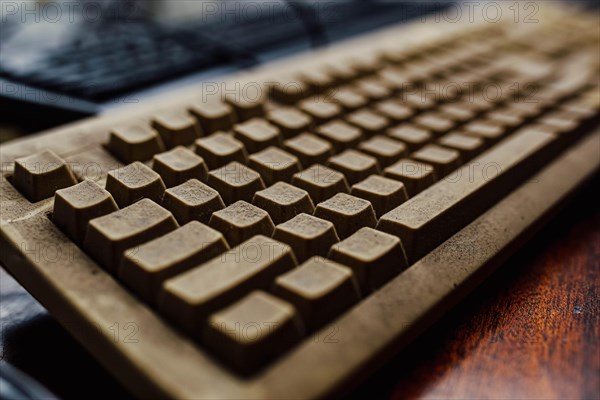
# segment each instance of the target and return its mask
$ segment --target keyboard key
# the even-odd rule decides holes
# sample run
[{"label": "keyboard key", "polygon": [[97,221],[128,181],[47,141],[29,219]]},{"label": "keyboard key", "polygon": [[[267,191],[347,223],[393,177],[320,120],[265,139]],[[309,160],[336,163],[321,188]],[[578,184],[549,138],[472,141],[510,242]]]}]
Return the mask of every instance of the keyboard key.
[{"label": "keyboard key", "polygon": [[342,111],[341,107],[333,101],[329,100],[327,96],[318,96],[316,97],[312,97],[301,101],[298,105],[301,110],[312,118],[317,126],[337,118],[341,115]]},{"label": "keyboard key", "polygon": [[168,111],[162,111],[155,114],[152,121],[152,126],[159,134],[166,148],[171,149],[177,146],[185,146],[193,144],[194,141],[201,136],[201,129],[196,119],[189,114],[184,110],[170,110]]},{"label": "keyboard key", "polygon": [[274,82],[274,83],[270,88],[270,94],[272,98],[281,103],[285,104],[292,105],[303,99],[305,97],[310,94],[309,88],[302,80],[294,78],[280,78]]},{"label": "keyboard key", "polygon": [[501,139],[505,132],[505,128],[500,124],[494,121],[490,120],[478,120],[469,123],[461,128],[464,133],[470,136],[473,136],[481,138],[485,140],[486,145],[490,145],[495,143]]},{"label": "keyboard key", "polygon": [[278,182],[273,185],[263,190],[256,192],[253,199],[253,204],[268,212],[275,224],[280,224],[292,218],[298,214],[303,213],[312,214],[314,211],[314,206],[308,192],[284,182]]},{"label": "keyboard key", "polygon": [[270,146],[278,146],[280,138],[280,130],[275,126],[262,119],[255,118],[246,122],[234,125],[234,132],[236,139],[243,143],[247,151],[251,154],[265,149]]},{"label": "keyboard key", "polygon": [[109,141],[107,147],[111,154],[124,163],[128,164],[137,161],[144,161],[149,160],[156,154],[165,151],[165,147],[158,133],[149,126],[141,124],[125,126],[113,129],[110,133]]},{"label": "keyboard key", "polygon": [[180,224],[184,224],[194,220],[207,224],[213,212],[223,209],[225,205],[221,197],[218,192],[209,186],[195,179],[191,179],[180,185],[167,189],[164,194],[162,202],[162,206],[169,210]]},{"label": "keyboard key", "polygon": [[315,94],[323,93],[329,89],[335,84],[334,80],[325,70],[321,69],[310,69],[300,72],[298,78],[308,86],[310,93]]},{"label": "keyboard key", "polygon": [[136,203],[107,215],[93,219],[89,223],[84,242],[84,249],[109,272],[116,273],[122,259],[124,251],[161,236],[177,228],[178,224],[171,213],[149,199],[143,199]]},{"label": "keyboard key", "polygon": [[328,73],[334,78],[336,85],[342,85],[346,84],[358,77],[358,71],[349,63],[345,60],[340,59],[330,61],[325,65],[323,66],[324,70]]},{"label": "keyboard key", "polygon": [[351,269],[335,262],[317,256],[309,259],[297,268],[283,275],[276,278],[273,290],[275,295],[289,302],[295,306],[301,317],[307,330],[315,331],[349,308],[360,300],[359,290]]},{"label": "keyboard key", "polygon": [[350,192],[351,195],[357,197],[367,200],[372,204],[377,218],[408,200],[408,195],[405,187],[402,182],[377,175],[372,175],[360,182],[353,185]]},{"label": "keyboard key", "polygon": [[414,115],[415,111],[411,108],[398,102],[397,100],[392,99],[384,101],[375,104],[374,109],[379,113],[387,118],[394,123],[399,123],[404,122]]},{"label": "keyboard key", "polygon": [[319,136],[332,144],[335,152],[337,153],[350,148],[356,148],[356,147],[362,139],[362,131],[358,128],[351,125],[341,120],[334,120],[317,128],[316,132]]},{"label": "keyboard key", "polygon": [[236,161],[242,163],[247,163],[247,154],[243,144],[238,140],[227,134],[220,132],[207,137],[196,140],[195,145],[195,152],[202,157],[208,166],[209,170],[219,168],[231,162]]},{"label": "keyboard key", "polygon": [[319,164],[314,164],[313,166],[294,175],[292,180],[292,184],[307,191],[314,203],[318,203],[327,199],[340,192],[349,193],[349,187],[346,178],[339,172]]},{"label": "keyboard key", "polygon": [[527,120],[519,110],[517,107],[505,107],[503,108],[494,110],[485,114],[485,118],[504,127],[513,129],[518,127],[526,122]]},{"label": "keyboard key", "polygon": [[258,235],[197,267],[169,279],[163,284],[158,306],[160,312],[193,336],[200,338],[209,315],[226,307],[256,289],[269,290],[276,277],[296,267],[296,261],[290,247],[271,238]]},{"label": "keyboard key", "polygon": [[375,227],[377,220],[372,206],[370,202],[360,198],[343,193],[338,194],[327,200],[317,204],[314,215],[317,217],[330,221],[335,225],[336,231],[341,239],[348,237],[362,227]]},{"label": "keyboard key", "polygon": [[390,125],[390,120],[367,109],[363,109],[352,113],[347,116],[346,120],[353,125],[359,128],[366,136],[371,137],[371,136],[383,133]]},{"label": "keyboard key", "polygon": [[425,129],[416,126],[411,124],[402,124],[387,130],[386,134],[392,138],[403,142],[407,147],[409,152],[415,151],[431,141],[433,137],[431,133]]},{"label": "keyboard key", "polygon": [[440,113],[436,112],[428,112],[417,116],[413,119],[414,123],[419,126],[424,128],[436,136],[440,136],[448,132],[454,128],[455,124],[453,120]]},{"label": "keyboard key", "polygon": [[359,80],[355,84],[355,88],[359,93],[367,98],[371,101],[380,101],[392,95],[393,91],[382,80],[375,78],[367,78]]},{"label": "keyboard key", "polygon": [[30,156],[15,159],[13,182],[15,186],[26,198],[32,202],[36,202],[53,196],[57,190],[65,188],[77,184],[76,179],[66,162],[49,149],[44,151]]},{"label": "keyboard key", "polygon": [[346,239],[332,246],[328,257],[333,260],[349,267],[353,270],[362,293],[367,294],[382,286],[408,266],[402,245],[398,237],[373,229],[366,227],[361,229]]},{"label": "keyboard key", "polygon": [[311,127],[312,121],[310,117],[306,114],[293,108],[281,108],[268,112],[267,117],[269,121],[280,129],[284,138],[289,138],[305,131],[309,131]]},{"label": "keyboard key", "polygon": [[314,164],[325,164],[329,158],[329,157],[333,155],[333,148],[330,143],[310,133],[303,133],[295,137],[284,141],[283,145],[285,150],[293,154],[297,157],[304,168],[308,168]]},{"label": "keyboard key", "polygon": [[[410,262],[416,261],[464,226],[507,192],[519,183],[525,173],[532,172],[544,159],[553,156],[555,135],[526,129],[516,133],[479,157],[478,163],[463,166],[457,175],[458,179],[440,181],[425,194],[411,199],[383,216],[380,220],[377,229],[396,235],[401,239]],[[493,173],[486,170],[490,164],[495,166]]]},{"label": "keyboard key", "polygon": [[403,159],[384,170],[384,176],[390,178],[400,181],[404,184],[409,197],[412,197],[433,184],[436,180],[433,166],[412,160],[407,159]]},{"label": "keyboard key", "polygon": [[363,107],[367,105],[368,99],[357,91],[349,87],[343,87],[341,88],[336,88],[332,89],[332,91],[327,97],[342,107],[345,112],[351,112]]},{"label": "keyboard key", "polygon": [[225,102],[233,108],[237,121],[243,122],[255,118],[263,117],[265,112],[264,107],[264,99],[259,93],[261,90],[257,88],[256,92],[249,90],[247,91],[243,90],[233,94],[229,94],[225,96]]},{"label": "keyboard key", "polygon": [[183,183],[190,179],[197,179],[202,181],[206,181],[208,169],[203,159],[192,151],[182,146],[179,146],[169,151],[155,155],[153,159],[153,163],[152,167],[154,171],[158,173],[167,187],[172,187]]},{"label": "keyboard key", "polygon": [[191,105],[189,111],[199,122],[204,133],[207,134],[211,134],[220,131],[226,131],[232,128],[235,121],[232,107],[224,103],[216,101],[197,101]]},{"label": "keyboard key", "polygon": [[303,213],[297,215],[293,218],[283,223],[277,225],[273,234],[273,238],[279,241],[286,243],[291,246],[298,261],[303,262],[311,256],[326,256],[331,246],[340,241],[333,224],[329,221],[325,220]]},{"label": "keyboard key", "polygon": [[458,132],[452,132],[445,135],[437,141],[438,145],[459,151],[463,161],[468,161],[480,154],[484,147],[484,139],[463,134]]},{"label": "keyboard key", "polygon": [[362,152],[376,158],[381,167],[385,168],[407,155],[407,148],[405,144],[382,135],[377,135],[372,138],[362,142],[359,144],[358,149]]},{"label": "keyboard key", "polygon": [[267,212],[249,203],[240,200],[221,210],[214,212],[210,218],[209,225],[223,233],[227,241],[231,246],[235,246],[246,240],[256,235],[260,235],[271,236],[275,227],[272,220]]},{"label": "keyboard key", "polygon": [[56,191],[54,198],[54,204],[52,218],[53,222],[75,242],[79,244],[83,242],[87,227],[90,220],[110,213],[117,210],[118,208],[110,193],[92,181],[88,180],[84,180],[83,182],[67,188]]},{"label": "keyboard key", "polygon": [[237,162],[232,162],[220,168],[209,172],[207,184],[219,192],[225,204],[229,205],[238,200],[243,200],[251,203],[254,193],[265,188],[265,184],[259,174],[255,171]]},{"label": "keyboard key", "polygon": [[254,291],[234,304],[210,316],[207,326],[204,331],[203,340],[206,344],[210,348],[241,374],[251,374],[268,362],[293,346],[302,337],[303,327],[295,309],[291,304],[262,291]]},{"label": "keyboard key", "polygon": [[328,164],[329,167],[343,173],[350,185],[351,185],[366,178],[370,175],[379,173],[379,165],[376,159],[371,156],[363,154],[355,150],[347,150],[330,158]]},{"label": "keyboard key", "polygon": [[249,157],[249,166],[258,172],[262,177],[267,186],[279,181],[290,182],[293,175],[301,170],[301,167],[298,158],[276,147],[271,147],[254,154]]},{"label": "keyboard key", "polygon": [[470,107],[468,102],[458,102],[454,103],[450,103],[446,104],[440,106],[439,110],[446,116],[454,121],[458,123],[462,123],[467,122],[476,118],[478,111]]},{"label": "keyboard key", "polygon": [[193,221],[171,232],[143,244],[126,252],[119,270],[119,278],[144,300],[152,304],[156,304],[162,283],[167,279],[186,271],[211,259],[230,249],[222,234],[207,226],[197,221]]},{"label": "keyboard key", "polygon": [[166,188],[160,176],[154,171],[141,162],[135,162],[129,165],[107,172],[106,188],[112,195],[117,204],[122,208],[132,204],[144,198],[148,198],[158,203],[162,202],[162,197]]},{"label": "keyboard key", "polygon": [[432,144],[430,144],[411,154],[411,158],[417,161],[428,164],[434,167],[435,173],[437,178],[440,179],[456,169],[461,165],[460,153],[455,150],[442,147]]}]

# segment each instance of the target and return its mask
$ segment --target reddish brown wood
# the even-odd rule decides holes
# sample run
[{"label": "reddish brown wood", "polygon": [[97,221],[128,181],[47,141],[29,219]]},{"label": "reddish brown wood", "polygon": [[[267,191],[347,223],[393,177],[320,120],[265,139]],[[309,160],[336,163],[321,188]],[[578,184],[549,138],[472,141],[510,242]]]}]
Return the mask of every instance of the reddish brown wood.
[{"label": "reddish brown wood", "polygon": [[587,190],[565,209],[557,219],[472,295],[407,350],[396,357],[350,396],[355,399],[370,396],[403,399],[431,398],[478,399],[600,399],[600,212],[595,202],[598,198],[592,190]]}]

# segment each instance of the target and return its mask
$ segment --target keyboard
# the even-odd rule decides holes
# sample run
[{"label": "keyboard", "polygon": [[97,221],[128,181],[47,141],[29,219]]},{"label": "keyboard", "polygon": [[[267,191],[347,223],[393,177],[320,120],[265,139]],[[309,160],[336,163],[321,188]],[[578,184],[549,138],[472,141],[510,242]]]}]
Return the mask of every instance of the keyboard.
[{"label": "keyboard", "polygon": [[485,20],[454,22],[421,21],[391,28],[173,93],[148,104],[132,106],[2,145],[1,261],[11,274],[47,308],[54,317],[133,393],[142,398],[315,398],[341,393],[408,343],[465,296],[532,236],[572,194],[596,174],[600,164],[600,105],[598,41],[594,17],[547,4],[539,10],[537,24],[516,23],[511,17],[492,24]]}]

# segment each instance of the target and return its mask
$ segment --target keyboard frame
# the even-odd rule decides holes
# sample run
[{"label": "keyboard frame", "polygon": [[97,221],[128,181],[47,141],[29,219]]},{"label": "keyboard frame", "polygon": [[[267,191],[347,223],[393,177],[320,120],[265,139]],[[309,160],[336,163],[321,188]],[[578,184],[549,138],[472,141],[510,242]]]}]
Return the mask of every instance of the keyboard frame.
[{"label": "keyboard frame", "polygon": [[[375,293],[250,378],[244,378],[229,369],[190,339],[167,323],[92,260],[51,222],[52,198],[31,204],[10,183],[13,159],[49,148],[68,161],[73,157],[98,161],[104,171],[123,165],[106,153],[98,152],[98,146],[106,142],[109,128],[123,121],[146,117],[165,105],[184,105],[198,95],[201,84],[143,105],[124,108],[109,114],[10,142],[1,147],[2,175],[0,182],[0,260],[7,270],[89,351],[118,379],[139,397],[200,398],[316,398],[338,393],[378,366],[420,333],[464,297],[531,237],[575,191],[600,169],[600,129],[596,129],[566,150],[552,162],[490,209]],[[451,31],[463,29],[462,24],[427,24],[417,23],[387,29],[336,45],[334,54],[328,49],[301,55],[229,78],[231,82],[263,81],[286,70],[297,70],[343,54],[359,54],[373,51],[372,43],[393,44],[400,35],[424,44]]]}]

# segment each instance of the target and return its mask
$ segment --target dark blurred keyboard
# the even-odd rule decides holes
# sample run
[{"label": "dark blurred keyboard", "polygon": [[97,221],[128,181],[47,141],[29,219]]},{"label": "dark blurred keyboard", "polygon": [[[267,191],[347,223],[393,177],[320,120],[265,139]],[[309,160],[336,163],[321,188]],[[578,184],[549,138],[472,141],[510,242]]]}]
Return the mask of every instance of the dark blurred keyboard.
[{"label": "dark blurred keyboard", "polygon": [[[70,42],[48,51],[37,61],[24,68],[14,62],[19,52],[6,54],[0,61],[0,77],[11,82],[96,103],[106,102],[115,97],[184,75],[223,67],[244,68],[257,64],[267,54],[279,51],[288,54],[285,49],[300,49],[320,45],[438,10],[448,5],[443,3],[338,1],[334,2],[310,2],[256,3],[257,13],[223,11],[224,15],[217,15],[209,21],[189,21],[182,24],[162,24],[148,18],[132,16],[123,20],[110,18],[83,24]],[[4,97],[20,92],[13,87],[1,90]]]}]

